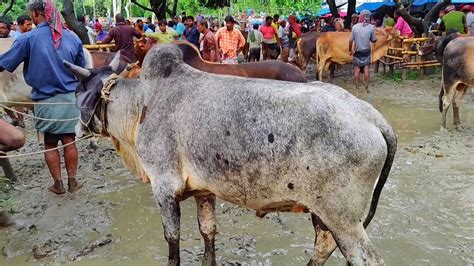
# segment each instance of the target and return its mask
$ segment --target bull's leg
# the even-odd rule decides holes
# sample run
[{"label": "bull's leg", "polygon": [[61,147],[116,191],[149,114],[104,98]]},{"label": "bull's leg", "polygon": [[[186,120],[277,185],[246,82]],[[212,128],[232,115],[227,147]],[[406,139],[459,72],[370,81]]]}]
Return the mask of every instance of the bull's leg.
[{"label": "bull's leg", "polygon": [[317,70],[316,76],[317,80],[322,81],[324,68],[325,68],[326,60],[327,59],[323,59],[316,63],[317,64],[316,70]]},{"label": "bull's leg", "polygon": [[4,109],[5,113],[7,113],[7,114],[11,119],[12,120],[11,124],[14,126],[19,126],[20,124],[20,122],[16,115],[16,113],[10,110],[6,109]]},{"label": "bull's leg", "polygon": [[312,259],[309,261],[308,266],[323,265],[331,255],[337,246],[337,245],[331,233],[316,215],[312,214],[311,213],[312,223],[315,230],[315,236],[314,253]]},{"label": "bull's leg", "polygon": [[382,259],[378,254],[369,239],[364,228],[361,222],[355,225],[345,224],[344,226],[340,226],[343,224],[338,224],[334,227],[331,228],[334,237],[338,244],[338,246],[348,262],[353,265],[383,265],[384,263]]},{"label": "bull's leg", "polygon": [[173,177],[163,177],[158,180],[157,178],[152,178],[152,189],[157,202],[161,209],[161,215],[164,231],[164,235],[169,247],[169,256],[168,265],[180,265],[179,247],[180,233],[180,208],[178,199],[176,193],[172,188],[163,186],[163,184],[167,184],[162,180],[173,180]]},{"label": "bull's leg", "polygon": [[447,112],[449,108],[453,101],[456,90],[455,89],[455,85],[452,85],[448,86],[445,84],[443,84],[445,91],[444,96],[442,96],[442,115],[441,122],[442,128],[446,128],[446,126]]},{"label": "bull's leg", "polygon": [[215,203],[215,195],[211,194],[212,195],[200,196],[195,197],[197,207],[197,211],[199,228],[200,232],[204,239],[205,248],[204,257],[203,255],[202,265],[216,265],[215,254],[215,242],[216,228]]},{"label": "bull's leg", "polygon": [[463,97],[468,87],[466,85],[462,84],[461,83],[458,87],[454,96],[453,103],[453,123],[455,127],[455,128],[460,129],[461,125],[460,127],[461,123],[459,113],[459,107]]},{"label": "bull's leg", "polygon": [[21,114],[22,113],[25,113],[26,109],[22,107],[16,107],[15,109],[20,112],[22,112],[17,114],[19,125],[19,127],[24,128],[25,128],[24,117],[24,116],[25,115]]}]

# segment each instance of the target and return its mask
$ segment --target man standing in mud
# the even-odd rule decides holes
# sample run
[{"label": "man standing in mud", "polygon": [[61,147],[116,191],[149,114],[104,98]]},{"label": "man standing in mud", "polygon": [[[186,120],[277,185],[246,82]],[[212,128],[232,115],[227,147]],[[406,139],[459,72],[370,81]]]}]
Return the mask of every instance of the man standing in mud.
[{"label": "man standing in mud", "polygon": [[[85,61],[81,42],[78,37],[64,27],[61,21],[61,17],[59,12],[50,0],[31,0],[27,5],[29,14],[37,28],[28,34],[21,35],[14,43],[10,50],[0,55],[0,71],[6,70],[12,73],[20,63],[25,62],[25,79],[28,85],[32,87],[32,98],[36,103],[34,109],[35,116],[46,119],[42,120],[38,119],[36,123],[36,129],[44,135],[44,141],[45,149],[53,149],[44,153],[46,162],[55,183],[48,190],[57,194],[64,194],[65,192],[61,175],[61,165],[60,152],[56,149],[60,140],[64,146],[64,158],[68,179],[68,191],[73,193],[82,187],[76,180],[78,164],[78,152],[74,143],[75,139],[75,127],[79,113],[75,106],[75,97],[74,92],[78,84],[77,79],[65,67],[61,61],[65,60],[80,66],[85,66]],[[60,101],[62,104],[53,104]]]},{"label": "man standing in mud", "polygon": [[[359,80],[361,72],[362,71],[364,75],[364,81],[365,87],[367,94],[369,91],[369,67],[371,63],[371,42],[376,43],[375,26],[370,23],[370,11],[366,10],[362,10],[360,14],[362,18],[362,23],[357,24],[353,27],[349,41],[349,53],[353,56],[354,76],[354,81],[358,92],[359,88]],[[355,52],[353,52],[353,45],[355,42]]]}]

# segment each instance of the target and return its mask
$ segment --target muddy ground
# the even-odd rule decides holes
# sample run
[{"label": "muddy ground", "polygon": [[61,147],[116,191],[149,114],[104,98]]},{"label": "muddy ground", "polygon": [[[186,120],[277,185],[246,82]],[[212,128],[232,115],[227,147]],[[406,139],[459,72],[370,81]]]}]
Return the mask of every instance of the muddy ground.
[{"label": "muddy ground", "polygon": [[[378,75],[374,76],[370,95],[360,93],[359,97],[370,102],[384,114],[396,129],[400,139],[397,156],[388,182],[381,197],[378,212],[368,230],[370,237],[388,264],[440,264],[463,265],[474,263],[474,155],[474,96],[471,92],[465,97],[461,112],[464,129],[439,131],[439,114],[436,110],[440,81],[437,74],[418,80],[400,81]],[[78,194],[54,195],[46,189],[52,182],[42,156],[31,156],[11,160],[20,180],[10,191],[2,194],[1,206],[17,221],[17,225],[0,231],[1,265],[23,265],[73,262],[80,265],[101,265],[115,262],[120,265],[166,263],[167,249],[162,233],[161,221],[149,187],[131,175],[124,167],[109,141],[103,138],[97,151],[88,150],[85,140],[78,144],[80,151],[79,179],[86,184]],[[312,251],[313,233],[308,215],[272,214],[263,219],[256,218],[253,212],[220,201],[217,208],[218,218],[217,255],[219,264],[238,265],[304,265],[309,259]],[[198,264],[203,251],[203,245],[196,225],[194,200],[183,202],[181,251],[183,264]],[[355,94],[353,82],[349,77],[350,69],[342,68],[332,82]],[[18,153],[40,150],[42,146],[37,143],[31,120],[27,120],[28,143]],[[330,264],[343,264],[342,256],[338,253],[331,259]]]}]

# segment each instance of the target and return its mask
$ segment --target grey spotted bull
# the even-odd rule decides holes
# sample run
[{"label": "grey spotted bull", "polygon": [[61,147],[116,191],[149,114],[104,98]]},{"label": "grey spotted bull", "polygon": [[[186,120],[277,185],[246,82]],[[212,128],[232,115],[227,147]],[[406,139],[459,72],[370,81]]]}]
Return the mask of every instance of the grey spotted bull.
[{"label": "grey spotted bull", "polygon": [[[337,246],[351,264],[383,264],[382,260],[371,243],[364,228],[374,216],[380,193],[388,176],[396,152],[396,135],[382,115],[367,103],[356,98],[337,86],[321,83],[307,84],[219,75],[202,72],[183,63],[181,52],[175,44],[163,44],[153,48],[145,58],[140,80],[118,80],[110,95],[110,100],[106,109],[106,128],[119,154],[132,172],[145,180],[150,179],[154,196],[161,210],[165,238],[169,246],[169,265],[179,265],[180,215],[180,202],[192,196],[196,199],[199,227],[205,246],[203,264],[212,265],[216,264],[214,244],[216,232],[215,197],[256,211],[260,217],[272,211],[310,212],[316,233],[315,250],[310,264],[323,264]],[[97,97],[104,80],[117,69],[112,62],[110,67],[92,70],[83,69],[64,62],[82,82],[77,93]],[[100,109],[95,112],[100,116]]]}]

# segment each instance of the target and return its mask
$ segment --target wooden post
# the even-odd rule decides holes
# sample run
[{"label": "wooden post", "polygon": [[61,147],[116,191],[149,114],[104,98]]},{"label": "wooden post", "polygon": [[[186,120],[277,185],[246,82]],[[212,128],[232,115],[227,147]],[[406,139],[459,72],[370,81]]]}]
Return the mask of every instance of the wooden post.
[{"label": "wooden post", "polygon": [[0,165],[3,169],[5,176],[11,180],[11,181],[15,182],[18,180],[15,174],[8,158],[2,158],[0,155]]}]

